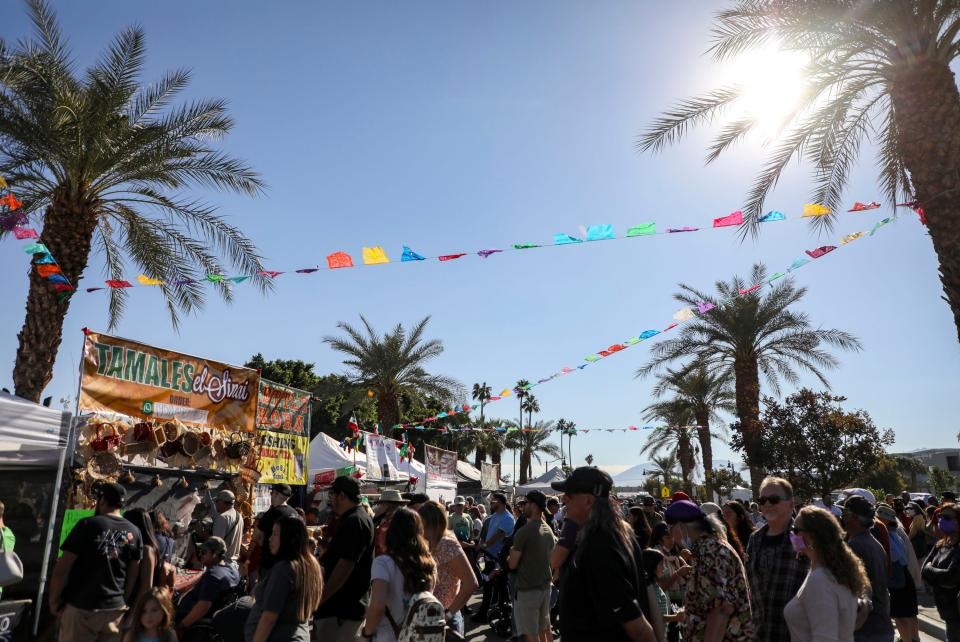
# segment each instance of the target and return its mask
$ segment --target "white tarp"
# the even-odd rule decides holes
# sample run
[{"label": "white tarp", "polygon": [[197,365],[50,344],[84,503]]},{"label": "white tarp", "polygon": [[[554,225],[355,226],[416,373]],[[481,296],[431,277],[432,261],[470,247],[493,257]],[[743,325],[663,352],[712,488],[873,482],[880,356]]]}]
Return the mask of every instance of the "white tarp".
[{"label": "white tarp", "polygon": [[363,433],[367,464],[367,478],[372,481],[395,481],[405,480],[409,477],[403,474],[399,458],[398,445],[397,441],[387,437],[370,433]]},{"label": "white tarp", "polygon": [[[308,455],[309,471],[308,478],[312,480],[316,474],[324,471],[333,470],[353,465],[353,454],[341,449],[337,441],[325,433],[320,433],[311,441]],[[365,464],[365,454],[359,452],[356,453],[358,468],[362,459]]]},{"label": "white tarp", "polygon": [[10,394],[0,392],[0,468],[58,466],[61,449],[67,448],[67,443],[71,414],[51,408],[46,407]]},{"label": "white tarp", "polygon": [[541,476],[529,481],[525,484],[517,487],[516,492],[519,495],[523,495],[534,490],[538,490],[548,495],[556,493],[550,486],[551,482],[566,480],[566,474],[558,467],[554,467]]},{"label": "white tarp", "polygon": [[458,476],[463,478],[465,481],[477,482],[481,480],[481,471],[476,468],[472,465],[464,461],[458,460],[456,468]]}]

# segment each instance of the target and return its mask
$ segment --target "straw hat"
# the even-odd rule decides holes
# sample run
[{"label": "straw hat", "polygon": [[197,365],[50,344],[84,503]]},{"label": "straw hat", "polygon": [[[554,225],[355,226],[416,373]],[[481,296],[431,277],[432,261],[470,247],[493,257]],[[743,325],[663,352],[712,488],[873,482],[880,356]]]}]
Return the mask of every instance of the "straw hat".
[{"label": "straw hat", "polygon": [[384,503],[407,504],[408,500],[403,499],[399,491],[395,489],[385,489],[376,502],[377,504]]}]

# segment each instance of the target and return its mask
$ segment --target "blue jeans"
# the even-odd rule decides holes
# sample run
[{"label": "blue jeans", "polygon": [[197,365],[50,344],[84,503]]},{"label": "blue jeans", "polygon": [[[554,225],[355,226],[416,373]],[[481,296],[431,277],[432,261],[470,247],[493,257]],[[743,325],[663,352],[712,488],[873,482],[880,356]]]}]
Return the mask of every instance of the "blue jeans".
[{"label": "blue jeans", "polygon": [[462,636],[464,633],[464,619],[463,615],[462,610],[453,613],[452,617],[448,622],[449,626],[458,633]]}]

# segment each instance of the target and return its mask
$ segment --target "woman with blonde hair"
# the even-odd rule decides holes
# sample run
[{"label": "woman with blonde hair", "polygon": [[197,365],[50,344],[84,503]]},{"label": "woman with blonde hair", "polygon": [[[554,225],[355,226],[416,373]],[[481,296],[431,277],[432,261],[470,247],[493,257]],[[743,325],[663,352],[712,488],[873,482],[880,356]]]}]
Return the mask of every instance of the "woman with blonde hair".
[{"label": "woman with blonde hair", "polygon": [[455,534],[448,528],[448,515],[443,505],[435,501],[429,501],[421,506],[418,511],[423,525],[424,535],[437,566],[437,581],[434,593],[445,609],[445,616],[450,626],[460,634],[464,634],[464,624],[461,612],[474,592],[478,587],[478,583],[467,557]]},{"label": "woman with blonde hair", "polygon": [[793,524],[790,540],[795,551],[810,559],[810,569],[797,594],[784,608],[784,617],[788,626],[792,642],[810,642],[816,640],[834,640],[840,642],[853,642],[857,616],[858,598],[870,594],[870,585],[863,563],[846,543],[839,523],[830,512],[818,507],[808,506],[801,509]]}]

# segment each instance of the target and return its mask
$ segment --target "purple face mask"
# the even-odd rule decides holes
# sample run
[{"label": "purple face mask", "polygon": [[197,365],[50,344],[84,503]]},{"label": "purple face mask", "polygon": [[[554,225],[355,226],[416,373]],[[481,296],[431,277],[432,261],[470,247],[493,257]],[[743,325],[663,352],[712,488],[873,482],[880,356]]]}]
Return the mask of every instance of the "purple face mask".
[{"label": "purple face mask", "polygon": [[953,519],[941,517],[938,523],[938,528],[945,534],[951,534],[957,531],[957,521]]},{"label": "purple face mask", "polygon": [[792,545],[795,552],[800,553],[804,552],[806,549],[806,545],[805,541],[802,536],[802,535],[794,533],[790,533],[790,540]]}]

